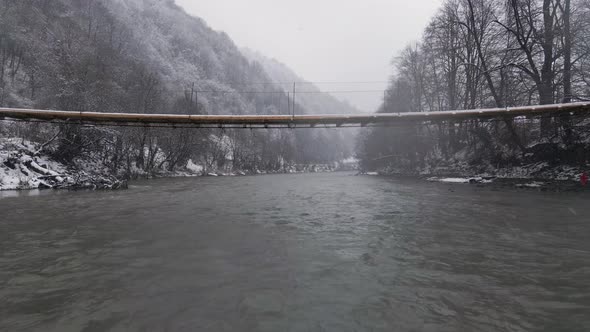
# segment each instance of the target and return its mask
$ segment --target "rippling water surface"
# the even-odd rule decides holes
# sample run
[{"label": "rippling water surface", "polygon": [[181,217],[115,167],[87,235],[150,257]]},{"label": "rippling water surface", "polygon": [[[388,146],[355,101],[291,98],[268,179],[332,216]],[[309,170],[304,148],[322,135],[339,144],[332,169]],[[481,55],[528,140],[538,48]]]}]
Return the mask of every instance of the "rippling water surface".
[{"label": "rippling water surface", "polygon": [[590,196],[578,193],[548,193],[452,185],[336,173],[331,174],[220,178],[166,179],[138,183],[129,190],[113,192],[45,192],[38,195],[0,193],[0,331],[534,331],[586,331],[590,329]]}]

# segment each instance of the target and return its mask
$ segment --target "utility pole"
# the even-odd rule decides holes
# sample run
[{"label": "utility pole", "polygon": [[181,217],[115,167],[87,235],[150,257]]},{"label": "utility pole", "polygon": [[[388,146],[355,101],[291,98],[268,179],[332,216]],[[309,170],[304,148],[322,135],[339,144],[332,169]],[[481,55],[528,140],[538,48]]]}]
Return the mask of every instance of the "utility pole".
[{"label": "utility pole", "polygon": [[195,83],[193,81],[191,88],[191,92],[189,104],[188,110],[189,116],[191,113],[191,108],[193,104],[192,105],[193,101],[193,96]]},{"label": "utility pole", "polygon": [[295,104],[296,87],[296,82],[294,82],[293,85],[293,95],[292,104],[293,102],[292,111],[292,117],[294,121],[295,115],[295,108],[296,102]]}]

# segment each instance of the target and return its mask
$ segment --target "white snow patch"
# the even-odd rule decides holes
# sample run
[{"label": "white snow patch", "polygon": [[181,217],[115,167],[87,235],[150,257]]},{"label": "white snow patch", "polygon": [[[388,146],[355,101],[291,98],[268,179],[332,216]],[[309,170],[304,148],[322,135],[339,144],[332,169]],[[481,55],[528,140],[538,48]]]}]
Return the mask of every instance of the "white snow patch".
[{"label": "white snow patch", "polygon": [[201,165],[195,164],[191,158],[187,163],[186,168],[190,171],[197,174],[200,173],[202,173],[204,171],[204,167]]},{"label": "white snow patch", "polygon": [[435,182],[448,183],[462,184],[477,183],[481,183],[488,184],[493,182],[493,180],[487,179],[480,177],[458,178],[447,177],[447,178],[432,177],[427,179],[427,181]]},{"label": "white snow patch", "polygon": [[361,161],[358,159],[353,157],[349,157],[349,158],[342,160],[341,163],[346,164],[357,164]]},{"label": "white snow patch", "polygon": [[523,188],[541,188],[541,187],[546,184],[542,182],[530,182],[532,183],[521,184],[517,184],[516,187]]}]

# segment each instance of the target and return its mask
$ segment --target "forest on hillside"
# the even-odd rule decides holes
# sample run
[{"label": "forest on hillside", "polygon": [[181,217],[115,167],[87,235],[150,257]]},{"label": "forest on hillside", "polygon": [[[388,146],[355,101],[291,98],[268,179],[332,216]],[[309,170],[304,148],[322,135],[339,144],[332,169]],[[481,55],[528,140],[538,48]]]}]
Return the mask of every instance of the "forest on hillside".
[{"label": "forest on hillside", "polygon": [[[105,112],[209,114],[285,114],[292,100],[259,63],[246,58],[225,33],[212,30],[200,19],[187,14],[171,0],[0,0],[0,107],[10,107]],[[122,128],[0,121],[0,137],[22,139],[37,145],[36,154],[45,154],[66,165],[77,165],[91,161],[112,174],[127,177],[137,174],[152,174],[183,169],[189,161],[208,171],[282,171],[295,165],[332,164],[350,156],[352,147],[343,144],[341,134],[324,131],[260,131],[220,129],[188,129]],[[332,98],[323,98],[318,108],[334,108],[340,103]],[[300,115],[314,111],[296,102],[294,111]],[[19,158],[30,152],[21,151],[10,159]]]},{"label": "forest on hillside", "polygon": [[[590,100],[590,0],[446,0],[424,31],[422,40],[407,47],[393,62],[395,72],[379,112],[416,112],[492,108],[585,101]],[[543,116],[534,118],[498,119],[490,121],[465,121],[458,123],[431,123],[425,126],[412,126],[392,128],[379,128],[365,131],[358,143],[358,153],[365,170],[380,170],[386,173],[433,174],[505,174],[509,176],[528,176],[573,178],[586,167],[590,156],[590,121],[585,117],[559,117]]]}]

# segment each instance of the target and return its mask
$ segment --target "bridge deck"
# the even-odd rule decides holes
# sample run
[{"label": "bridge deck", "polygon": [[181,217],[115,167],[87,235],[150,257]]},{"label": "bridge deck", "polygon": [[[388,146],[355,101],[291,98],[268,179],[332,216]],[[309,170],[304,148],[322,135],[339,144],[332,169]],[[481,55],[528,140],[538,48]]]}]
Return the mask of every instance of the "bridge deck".
[{"label": "bridge deck", "polygon": [[104,124],[155,125],[185,126],[196,127],[238,127],[242,128],[267,127],[285,127],[294,128],[323,126],[332,127],[338,127],[384,125],[389,125],[400,123],[434,121],[458,121],[474,119],[483,119],[528,116],[554,116],[586,113],[590,112],[590,102],[577,103],[490,109],[432,112],[384,113],[365,115],[223,115],[197,115],[163,114],[111,113],[89,112],[78,112],[26,109],[0,108],[0,120],[5,118],[22,120],[63,121]]}]

